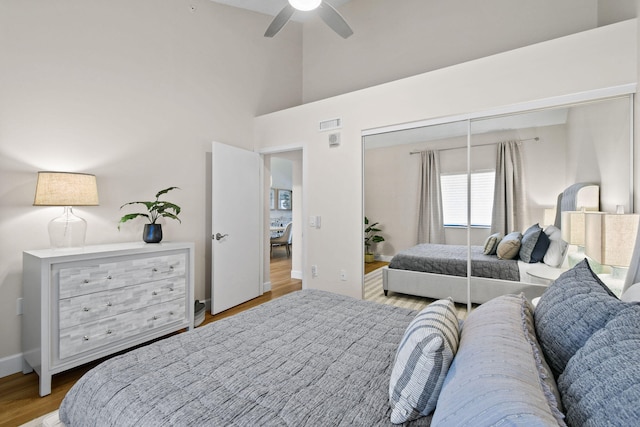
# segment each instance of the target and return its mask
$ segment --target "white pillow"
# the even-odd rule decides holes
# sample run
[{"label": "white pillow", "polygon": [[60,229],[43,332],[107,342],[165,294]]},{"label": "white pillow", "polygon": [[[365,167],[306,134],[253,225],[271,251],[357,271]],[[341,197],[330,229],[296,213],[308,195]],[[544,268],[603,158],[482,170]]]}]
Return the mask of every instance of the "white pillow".
[{"label": "white pillow", "polygon": [[459,337],[459,324],[454,302],[450,298],[436,301],[425,308],[414,318],[407,328],[397,350],[389,386],[389,397],[392,410],[390,419],[393,424],[400,424],[429,414],[434,410],[445,378],[458,347]]},{"label": "white pillow", "polygon": [[543,259],[544,263],[552,267],[559,267],[563,264],[568,248],[569,244],[565,241],[562,238],[561,230],[553,225],[549,225],[544,231],[549,238],[550,244]]}]

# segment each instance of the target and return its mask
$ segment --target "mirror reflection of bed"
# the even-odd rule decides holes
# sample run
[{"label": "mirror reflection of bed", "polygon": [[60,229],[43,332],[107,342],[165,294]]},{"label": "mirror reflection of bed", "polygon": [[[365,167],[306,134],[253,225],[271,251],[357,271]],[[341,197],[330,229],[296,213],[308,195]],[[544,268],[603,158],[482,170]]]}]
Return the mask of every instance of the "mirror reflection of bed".
[{"label": "mirror reflection of bed", "polygon": [[[452,297],[458,302],[482,303],[500,294],[523,292],[531,300],[542,293],[548,284],[585,256],[585,211],[603,212],[590,219],[591,247],[586,248],[593,269],[614,292],[620,294],[626,266],[609,266],[603,255],[606,242],[602,225],[617,212],[623,211],[637,228],[637,215],[627,215],[632,211],[631,124],[630,97],[621,97],[487,118],[446,123],[364,137],[365,215],[376,218],[383,227],[385,240],[376,247],[378,258],[392,263],[384,272],[386,290],[434,298]],[[484,250],[489,236],[496,234],[501,238],[513,232],[522,234],[538,226],[548,239],[554,230],[549,226],[558,226],[553,238],[567,242],[566,254],[539,258],[517,252],[508,270],[515,270],[507,279],[480,266],[471,265],[471,289],[467,295],[466,262],[470,253]],[[430,207],[435,199],[427,199],[427,221],[436,222],[436,233],[418,236],[422,151],[435,151],[438,158],[438,175],[443,208],[442,234],[438,237],[438,226]],[[523,185],[520,190],[507,191],[516,202],[512,212],[496,217],[496,211],[503,212],[505,202],[493,200],[497,174],[501,176],[497,161],[498,143],[515,141],[521,161],[518,167]],[[451,272],[443,270],[448,261],[431,261],[437,267],[434,273],[416,272],[416,265],[394,269],[393,257],[399,253],[418,251],[417,244],[435,242],[443,247],[427,249],[448,253],[460,252],[463,262]],[[565,203],[565,210],[582,219],[582,240],[570,239],[568,226],[562,227],[562,215],[557,215],[558,196],[576,183],[597,184],[583,189],[582,200]],[[471,177],[471,227],[467,227],[467,168]],[[507,162],[505,175],[513,176],[512,166]],[[513,184],[500,178],[496,181],[509,188]],[[618,249],[631,255],[632,241],[629,248]],[[467,161],[467,141],[471,146]],[[515,154],[508,152],[504,157],[512,158]],[[398,283],[387,288],[387,281]],[[414,260],[414,264],[429,263]]]}]

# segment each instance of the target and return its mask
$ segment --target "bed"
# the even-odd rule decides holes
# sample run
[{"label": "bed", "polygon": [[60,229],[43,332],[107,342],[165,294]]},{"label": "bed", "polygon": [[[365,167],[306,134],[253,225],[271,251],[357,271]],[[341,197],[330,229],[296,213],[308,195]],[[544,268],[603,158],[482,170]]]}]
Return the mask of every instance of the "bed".
[{"label": "bed", "polygon": [[[482,304],[500,295],[521,292],[530,300],[541,296],[547,285],[526,273],[533,268],[549,270],[547,277],[558,276],[561,269],[545,265],[541,262],[532,264],[514,259],[499,259],[494,255],[484,255],[482,246],[470,246],[471,276],[467,281],[467,245],[458,245],[419,244],[398,253],[383,270],[383,290],[386,296],[389,291],[437,299],[451,297],[457,302],[468,303],[467,284],[469,280],[470,303]],[[599,185],[591,183],[577,183],[566,188],[558,197],[556,208],[557,212],[555,226],[561,228],[561,212],[580,210],[599,210]]]},{"label": "bed", "polygon": [[[87,373],[67,394],[59,410],[60,419],[68,426],[110,425],[125,426],[199,425],[342,425],[357,426],[390,425],[389,380],[395,352],[406,327],[416,314],[412,310],[364,301],[315,290],[305,290],[293,293],[239,314],[110,359]],[[416,420],[413,425],[428,425],[430,417]]]},{"label": "bed", "polygon": [[[388,291],[437,299],[450,297],[457,302],[467,303],[467,247],[460,245],[443,245],[421,244],[400,253],[382,270],[384,294],[388,295]],[[498,259],[496,255],[484,255],[482,246],[470,246],[471,260],[470,295],[472,303],[480,304],[488,301],[500,295],[521,292],[530,300],[540,296],[546,290],[547,284],[536,283],[526,272],[534,266],[542,266],[551,270],[557,270],[542,263],[530,264],[517,260]]]},{"label": "bed", "polygon": [[[58,414],[66,426],[198,426],[202,425],[271,426],[382,426],[397,422],[406,425],[458,426],[533,425],[537,426],[594,425],[634,425],[640,414],[640,306],[615,298],[584,261],[558,278],[541,298],[535,310],[523,295],[503,295],[473,309],[461,322],[452,300],[438,300],[419,312],[315,290],[302,290],[276,299],[239,314],[157,342],[103,362],[83,376],[65,396]],[[396,400],[401,395],[412,400],[410,405],[428,403],[418,415]]]}]

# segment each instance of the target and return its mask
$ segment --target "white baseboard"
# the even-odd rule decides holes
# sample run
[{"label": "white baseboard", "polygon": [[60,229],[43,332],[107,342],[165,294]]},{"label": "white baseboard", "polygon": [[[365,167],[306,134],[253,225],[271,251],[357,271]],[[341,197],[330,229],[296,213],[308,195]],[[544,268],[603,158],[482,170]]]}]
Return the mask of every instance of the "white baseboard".
[{"label": "white baseboard", "polygon": [[17,373],[22,372],[23,368],[23,357],[22,353],[10,356],[0,359],[0,378],[1,378]]},{"label": "white baseboard", "polygon": [[294,279],[298,279],[302,280],[303,278],[303,271],[291,270],[291,278]]},{"label": "white baseboard", "polygon": [[264,282],[262,287],[263,293],[265,292],[269,292],[271,289],[271,282],[269,281],[265,282]]}]

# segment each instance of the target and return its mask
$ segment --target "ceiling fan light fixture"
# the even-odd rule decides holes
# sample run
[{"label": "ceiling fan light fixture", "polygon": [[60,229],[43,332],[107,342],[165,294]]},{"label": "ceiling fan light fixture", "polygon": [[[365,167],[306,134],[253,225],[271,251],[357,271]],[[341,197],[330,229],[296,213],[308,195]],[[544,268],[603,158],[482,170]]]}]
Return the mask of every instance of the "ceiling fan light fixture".
[{"label": "ceiling fan light fixture", "polygon": [[310,11],[315,9],[319,7],[322,1],[323,0],[288,0],[290,5],[297,10],[304,11]]}]

